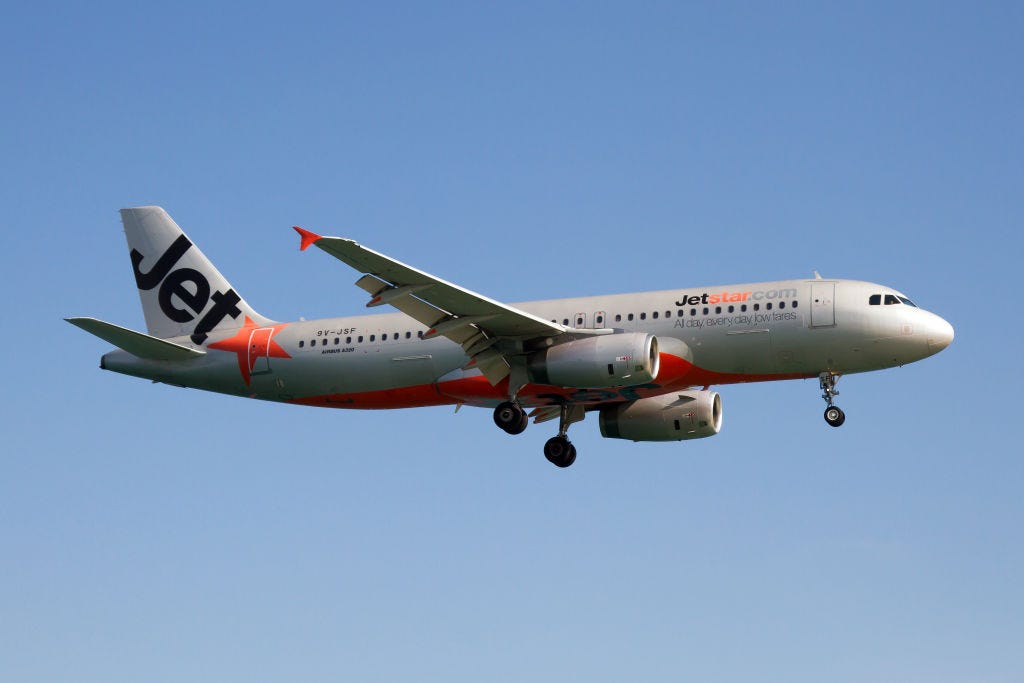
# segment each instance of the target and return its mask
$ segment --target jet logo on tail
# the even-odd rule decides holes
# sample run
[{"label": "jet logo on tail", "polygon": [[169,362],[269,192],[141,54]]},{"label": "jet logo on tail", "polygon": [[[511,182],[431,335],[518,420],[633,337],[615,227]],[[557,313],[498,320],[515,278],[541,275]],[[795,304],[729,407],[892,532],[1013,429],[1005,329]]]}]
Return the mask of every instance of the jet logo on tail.
[{"label": "jet logo on tail", "polygon": [[[190,322],[203,312],[212,297],[214,304],[197,324],[190,339],[199,346],[207,339],[209,333],[227,316],[236,319],[242,313],[237,305],[241,300],[238,294],[230,287],[226,292],[214,291],[211,296],[209,282],[203,274],[192,268],[183,267],[172,271],[173,267],[193,245],[186,235],[181,234],[159,258],[148,272],[141,272],[140,265],[145,256],[134,248],[130,254],[137,286],[140,290],[147,291],[160,286],[158,298],[160,308],[169,319],[179,323]],[[172,297],[177,297],[188,309],[177,308]],[[184,283],[191,283],[195,291],[186,287]]]}]

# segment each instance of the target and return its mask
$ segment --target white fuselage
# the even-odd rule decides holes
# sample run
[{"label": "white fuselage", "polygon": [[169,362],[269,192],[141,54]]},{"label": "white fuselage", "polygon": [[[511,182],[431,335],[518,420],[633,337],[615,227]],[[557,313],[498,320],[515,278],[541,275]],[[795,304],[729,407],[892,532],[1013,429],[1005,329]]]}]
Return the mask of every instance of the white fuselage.
[{"label": "white fuselage", "polygon": [[[693,386],[811,377],[827,371],[839,375],[899,366],[937,353],[952,341],[953,330],[945,320],[910,303],[903,295],[886,286],[857,281],[812,279],[769,282],[517,303],[514,307],[568,327],[651,333],[659,339],[662,362],[658,378],[642,386],[592,390],[528,385],[518,395],[524,405],[547,405],[553,396],[582,404],[635,399]],[[470,360],[460,346],[442,337],[420,339],[427,329],[401,312],[325,319],[243,328],[212,338],[208,354],[183,363],[145,360],[119,350],[104,355],[103,368],[172,384],[268,400],[344,408],[393,408],[452,403],[492,406],[507,398],[507,387],[490,385],[475,368],[465,369]],[[188,336],[172,340],[189,346]]]}]

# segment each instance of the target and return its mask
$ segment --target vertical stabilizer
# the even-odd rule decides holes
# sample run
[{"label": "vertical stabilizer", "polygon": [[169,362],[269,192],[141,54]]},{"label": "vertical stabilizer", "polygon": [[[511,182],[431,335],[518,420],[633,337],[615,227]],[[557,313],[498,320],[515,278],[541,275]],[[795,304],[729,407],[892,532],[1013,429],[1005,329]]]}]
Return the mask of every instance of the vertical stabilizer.
[{"label": "vertical stabilizer", "polygon": [[189,335],[195,344],[204,344],[211,333],[243,327],[247,317],[260,326],[272,322],[255,312],[236,292],[230,284],[161,207],[146,206],[122,209],[121,216],[129,248],[134,276],[139,292],[149,334],[162,339]]}]

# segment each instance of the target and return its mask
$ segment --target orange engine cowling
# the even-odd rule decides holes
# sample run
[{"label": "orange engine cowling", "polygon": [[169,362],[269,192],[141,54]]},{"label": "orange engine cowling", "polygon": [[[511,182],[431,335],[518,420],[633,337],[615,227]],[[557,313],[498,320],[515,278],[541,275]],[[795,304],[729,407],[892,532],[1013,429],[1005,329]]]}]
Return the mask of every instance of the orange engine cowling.
[{"label": "orange engine cowling", "polygon": [[699,390],[672,393],[604,407],[600,411],[599,423],[602,436],[608,438],[617,438],[635,441],[675,441],[709,437],[720,432],[722,421],[722,405],[720,395],[715,391]]}]

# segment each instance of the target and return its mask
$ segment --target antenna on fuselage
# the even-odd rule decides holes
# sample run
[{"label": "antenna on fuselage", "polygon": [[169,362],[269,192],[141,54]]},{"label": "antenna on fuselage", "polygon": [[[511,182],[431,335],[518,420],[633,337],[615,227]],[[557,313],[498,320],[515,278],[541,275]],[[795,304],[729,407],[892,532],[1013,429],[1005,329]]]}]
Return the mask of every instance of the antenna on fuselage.
[{"label": "antenna on fuselage", "polygon": [[813,270],[814,279],[818,280],[822,280],[823,279],[819,272],[817,270]]}]

